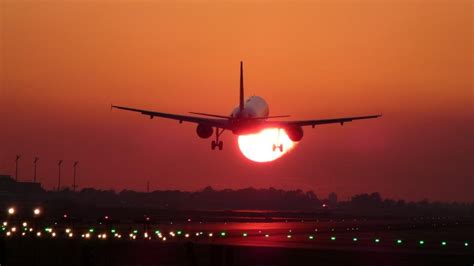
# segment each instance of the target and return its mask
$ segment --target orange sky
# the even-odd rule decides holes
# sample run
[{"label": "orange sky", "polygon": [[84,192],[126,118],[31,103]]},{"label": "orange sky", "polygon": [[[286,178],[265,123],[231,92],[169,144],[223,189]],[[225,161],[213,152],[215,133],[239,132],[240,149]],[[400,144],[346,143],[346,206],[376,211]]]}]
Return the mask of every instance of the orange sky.
[{"label": "orange sky", "polygon": [[[0,120],[2,127],[0,138],[0,172],[12,173],[14,154],[19,153],[25,155],[20,174],[25,179],[31,176],[31,159],[36,155],[41,157],[40,172],[45,188],[51,188],[56,182],[55,160],[80,161],[80,185],[120,189],[127,187],[143,190],[148,179],[153,188],[199,189],[207,185],[236,188],[244,186],[311,189],[323,196],[334,190],[344,197],[356,192],[379,191],[386,196],[412,199],[473,200],[474,117],[473,106],[473,1],[296,1],[275,3],[270,1],[191,1],[42,1],[0,0],[1,18]],[[235,137],[228,133],[224,136],[225,150],[219,153],[209,150],[209,141],[197,138],[194,125],[156,119],[151,121],[139,115],[109,110],[111,103],[177,113],[192,111],[228,114],[238,101],[238,63],[244,59],[246,93],[263,96],[269,103],[271,115],[291,114],[293,118],[317,118],[384,113],[382,120],[355,122],[341,128],[335,125],[306,130],[302,143],[287,156],[273,163],[261,165],[247,161],[238,151]],[[64,183],[69,182],[71,169],[65,168]]]}]

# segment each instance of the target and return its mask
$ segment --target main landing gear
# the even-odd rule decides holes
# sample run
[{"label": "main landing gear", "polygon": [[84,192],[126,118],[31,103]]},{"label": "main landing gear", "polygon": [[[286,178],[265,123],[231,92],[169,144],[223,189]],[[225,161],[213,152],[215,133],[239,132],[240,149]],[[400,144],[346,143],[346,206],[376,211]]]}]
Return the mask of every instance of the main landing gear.
[{"label": "main landing gear", "polygon": [[284,151],[283,150],[283,144],[278,144],[280,145],[273,144],[272,149],[274,153],[276,149],[279,149],[280,152]]},{"label": "main landing gear", "polygon": [[211,142],[211,149],[214,150],[217,146],[219,150],[222,150],[223,148],[223,142],[221,141],[219,141],[219,136],[226,130],[224,129],[220,130],[219,128],[216,128],[216,135],[215,133],[216,140]]},{"label": "main landing gear", "polygon": [[274,144],[272,145],[272,149],[274,153],[276,150],[277,149],[279,149],[280,152],[283,152],[283,144],[279,143],[281,144],[278,144],[280,141],[280,133],[281,129],[278,129],[277,142],[277,144]]},{"label": "main landing gear", "polygon": [[215,142],[217,141],[212,141],[211,144],[211,149],[214,150],[215,150],[216,147],[220,148],[218,149],[221,150],[223,149],[223,142],[221,141]]}]

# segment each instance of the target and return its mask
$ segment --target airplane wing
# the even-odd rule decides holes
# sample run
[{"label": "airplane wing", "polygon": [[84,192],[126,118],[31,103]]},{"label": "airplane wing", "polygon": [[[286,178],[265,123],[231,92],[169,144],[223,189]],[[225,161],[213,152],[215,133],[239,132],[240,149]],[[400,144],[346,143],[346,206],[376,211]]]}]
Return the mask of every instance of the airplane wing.
[{"label": "airplane wing", "polygon": [[370,119],[381,117],[383,115],[372,115],[368,116],[364,116],[346,117],[340,118],[324,119],[310,120],[288,121],[267,121],[265,125],[278,127],[299,126],[312,126],[313,128],[317,125],[328,124],[339,123],[342,125],[347,122],[350,122],[355,120]]},{"label": "airplane wing", "polygon": [[154,117],[160,117],[170,119],[177,120],[181,123],[184,122],[188,122],[206,125],[213,127],[223,128],[226,129],[230,129],[230,124],[228,119],[220,119],[206,118],[193,116],[181,115],[166,113],[147,110],[137,109],[128,107],[118,106],[112,105],[111,108],[119,109],[128,111],[137,112],[150,117],[151,120]]}]

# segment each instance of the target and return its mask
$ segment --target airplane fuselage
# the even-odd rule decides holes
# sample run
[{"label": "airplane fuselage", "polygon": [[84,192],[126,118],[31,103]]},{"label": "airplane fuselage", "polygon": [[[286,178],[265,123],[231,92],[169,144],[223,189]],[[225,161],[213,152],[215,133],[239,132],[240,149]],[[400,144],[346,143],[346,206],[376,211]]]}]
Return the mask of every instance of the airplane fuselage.
[{"label": "airplane fuselage", "polygon": [[231,119],[232,117],[231,122],[234,126],[232,132],[237,135],[241,135],[246,134],[255,133],[261,130],[264,125],[265,117],[269,117],[269,107],[266,101],[262,97],[256,96],[252,96],[247,99],[244,103],[243,108],[239,106],[234,108],[230,115]]}]

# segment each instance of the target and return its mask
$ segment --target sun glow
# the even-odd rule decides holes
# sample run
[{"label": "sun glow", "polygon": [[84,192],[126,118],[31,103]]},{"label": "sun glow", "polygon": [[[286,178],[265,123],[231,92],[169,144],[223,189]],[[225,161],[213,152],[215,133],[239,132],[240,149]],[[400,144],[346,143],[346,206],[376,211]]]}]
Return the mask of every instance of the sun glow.
[{"label": "sun glow", "polygon": [[[291,140],[283,129],[271,128],[262,130],[260,133],[246,135],[242,135],[238,137],[238,142],[239,148],[243,155],[250,160],[257,162],[269,162],[278,159],[291,150],[296,146],[296,143]],[[281,150],[279,149],[281,144]]]}]

